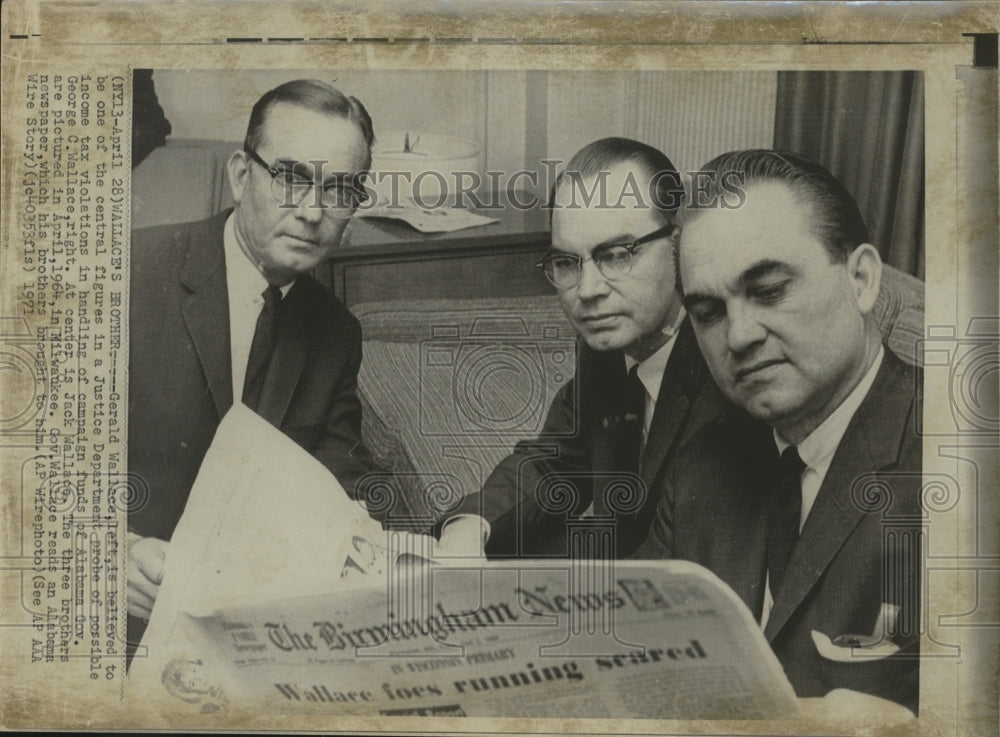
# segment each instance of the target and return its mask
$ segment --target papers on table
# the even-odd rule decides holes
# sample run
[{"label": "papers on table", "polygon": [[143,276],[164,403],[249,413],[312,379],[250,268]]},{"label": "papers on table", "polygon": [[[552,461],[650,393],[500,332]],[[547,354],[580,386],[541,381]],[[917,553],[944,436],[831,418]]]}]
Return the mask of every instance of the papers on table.
[{"label": "papers on table", "polygon": [[388,218],[400,220],[425,233],[440,232],[449,232],[499,222],[498,219],[485,216],[460,208],[436,207],[423,207],[411,198],[404,198],[390,206],[388,202],[357,211],[357,217],[372,218]]}]

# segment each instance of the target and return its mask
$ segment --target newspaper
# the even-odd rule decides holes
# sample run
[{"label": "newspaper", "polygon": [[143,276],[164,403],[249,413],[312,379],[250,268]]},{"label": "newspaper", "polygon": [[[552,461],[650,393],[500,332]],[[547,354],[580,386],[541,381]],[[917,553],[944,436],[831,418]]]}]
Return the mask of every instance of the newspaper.
[{"label": "newspaper", "polygon": [[[170,544],[163,582],[130,674],[130,687],[140,692],[161,689],[185,702],[218,709],[238,698],[276,710],[317,707],[323,712],[391,715],[558,716],[569,711],[592,719],[626,712],[636,717],[754,719],[783,717],[798,711],[793,690],[750,613],[733,592],[706,569],[681,561],[651,565],[583,560],[574,570],[542,561],[487,565],[474,560],[437,558],[433,537],[383,530],[316,460],[252,411],[237,403],[222,419]],[[224,673],[226,685],[191,689],[189,670],[196,666],[201,674]],[[421,564],[398,567],[400,554]],[[280,509],[274,503],[274,489],[282,489]]]},{"label": "newspaper", "polygon": [[603,587],[585,585],[588,562],[570,571],[536,560],[517,567],[494,563],[475,568],[438,566],[412,577],[398,576],[409,592],[392,603],[384,584],[347,593],[334,593],[221,610],[201,617],[188,616],[187,625],[208,647],[203,648],[205,663],[226,674],[224,691],[277,711],[389,715],[606,718],[626,713],[633,718],[710,719],[776,719],[797,714],[795,694],[752,616],[739,599],[709,571],[689,562],[620,562],[598,576]]},{"label": "newspaper", "polygon": [[[168,663],[198,659],[199,649],[193,646],[178,623],[182,613],[205,613],[227,603],[282,600],[309,591],[341,592],[376,581],[380,585],[400,554],[432,559],[434,538],[398,531],[386,537],[380,524],[369,517],[363,505],[350,499],[332,474],[301,447],[239,402],[228,411],[217,430],[170,543],[162,584],[141,642],[131,666],[130,679],[135,688],[158,688]],[[281,504],[275,505],[275,489],[281,489]]]},{"label": "newspaper", "polygon": [[[3,3],[0,290],[0,726],[12,729],[46,727],[332,730],[327,716],[227,707],[213,713],[181,713],[182,699],[142,700],[126,685],[126,511],[151,491],[127,469],[130,233],[138,200],[132,163],[133,70],[146,69],[184,81],[168,111],[176,135],[240,141],[250,105],[262,91],[287,79],[309,76],[338,80],[399,129],[417,114],[425,127],[440,121],[484,142],[488,164],[509,171],[550,154],[561,159],[600,135],[631,134],[641,114],[682,168],[696,168],[731,131],[746,132],[756,88],[715,84],[735,72],[917,70],[925,79],[925,207],[917,215],[926,239],[925,401],[920,417],[924,448],[927,559],[922,582],[921,711],[915,732],[976,734],[995,732],[998,612],[996,531],[998,522],[996,388],[996,73],[975,34],[997,33],[996,3],[851,4],[663,3],[416,4],[402,9],[376,3],[362,11],[342,3],[84,3],[16,0]],[[725,722],[638,720],[617,707],[611,721],[443,720],[339,717],[335,729],[507,732],[812,733],[869,731],[788,721]],[[670,86],[675,94],[657,108],[630,105],[650,74],[703,73],[713,107],[695,128],[670,128],[662,121],[693,104],[693,87]],[[177,186],[161,209],[178,209],[191,188]]]},{"label": "newspaper", "polygon": [[[186,607],[212,608],[241,596],[258,600],[284,597],[308,590],[327,590],[343,581],[383,573],[393,561],[383,543],[383,527],[368,515],[363,504],[350,499],[334,476],[307,452],[244,405],[236,404],[227,412],[215,434],[171,543],[171,550],[167,558],[164,586],[153,610],[154,618],[165,607],[173,618],[177,605],[164,606],[173,594],[183,598]],[[399,533],[405,551],[429,554],[432,537]],[[275,489],[281,489],[281,505],[275,503]],[[362,552],[359,539],[369,542]]]}]

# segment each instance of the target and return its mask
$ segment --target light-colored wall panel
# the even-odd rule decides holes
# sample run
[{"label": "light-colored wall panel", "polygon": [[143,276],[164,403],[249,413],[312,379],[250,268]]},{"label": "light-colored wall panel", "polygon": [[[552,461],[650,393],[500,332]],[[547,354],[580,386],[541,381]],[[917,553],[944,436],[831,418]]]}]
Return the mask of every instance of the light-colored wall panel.
[{"label": "light-colored wall panel", "polygon": [[523,167],[527,145],[527,86],[528,72],[490,71],[486,77],[486,142],[484,157],[487,170],[506,172],[507,176]]},{"label": "light-colored wall panel", "polygon": [[[481,174],[487,169],[504,172],[503,182],[521,168],[539,172],[538,196],[545,194],[543,158],[565,161],[582,146],[604,136],[631,136],[662,149],[682,171],[692,170],[723,150],[746,147],[770,147],[773,139],[776,74],[771,72],[619,71],[555,72],[546,71],[331,71],[320,76],[363,101],[374,119],[375,131],[395,129],[419,130],[473,139],[481,145]],[[252,105],[263,92],[289,79],[318,76],[317,70],[157,70],[153,73],[158,97],[173,128],[171,138],[205,138],[241,141]]]},{"label": "light-colored wall panel", "polygon": [[208,138],[226,140],[242,140],[251,108],[256,100],[266,91],[288,80],[299,78],[319,78],[334,85],[343,92],[358,97],[372,115],[376,136],[380,130],[418,130],[470,138],[482,143],[485,83],[486,72],[467,71],[330,71],[322,74],[314,70],[200,70],[190,71],[157,69],[154,73],[154,82],[160,103],[172,125],[172,138]]},{"label": "light-colored wall panel", "polygon": [[580,148],[593,140],[609,136],[631,135],[626,127],[624,105],[628,77],[635,73],[619,72],[588,71],[549,73],[547,157],[567,161]]},{"label": "light-colored wall panel", "polygon": [[682,172],[695,170],[715,156],[726,151],[743,148],[770,148],[773,144],[777,76],[775,72],[643,71],[629,76],[625,126],[633,136],[662,150]]}]

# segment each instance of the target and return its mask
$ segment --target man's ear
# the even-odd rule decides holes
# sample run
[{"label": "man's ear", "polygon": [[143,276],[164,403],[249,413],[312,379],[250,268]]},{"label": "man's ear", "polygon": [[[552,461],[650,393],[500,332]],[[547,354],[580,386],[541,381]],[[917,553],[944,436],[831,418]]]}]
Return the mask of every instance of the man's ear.
[{"label": "man's ear", "polygon": [[882,269],[882,261],[876,248],[872,244],[865,243],[858,246],[848,257],[847,266],[848,274],[860,312],[866,315],[870,313],[874,306],[880,288]]},{"label": "man's ear", "polygon": [[249,162],[247,154],[242,150],[237,150],[231,156],[227,163],[227,172],[232,195],[235,203],[239,203],[242,197],[244,191],[248,183],[249,171]]}]

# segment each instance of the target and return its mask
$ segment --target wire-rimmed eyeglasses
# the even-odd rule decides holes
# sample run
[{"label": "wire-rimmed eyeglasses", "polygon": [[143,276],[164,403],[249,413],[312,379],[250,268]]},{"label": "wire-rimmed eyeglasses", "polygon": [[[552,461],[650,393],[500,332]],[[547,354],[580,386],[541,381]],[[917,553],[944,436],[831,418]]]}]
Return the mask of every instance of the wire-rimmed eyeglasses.
[{"label": "wire-rimmed eyeglasses", "polygon": [[[280,166],[269,165],[252,147],[244,146],[244,150],[252,160],[266,170],[271,178],[270,188],[273,199],[283,207],[290,208],[298,207],[315,188],[317,194],[310,206],[319,207],[329,211],[332,216],[340,218],[349,218],[357,210],[358,206],[368,200],[369,196],[363,188],[356,187],[348,177],[338,177],[322,184],[303,174],[295,171],[295,161],[279,161]],[[354,180],[365,175],[361,174],[355,175]]]},{"label": "wire-rimmed eyeglasses", "polygon": [[583,258],[578,255],[560,252],[551,252],[534,265],[542,270],[548,280],[558,289],[569,289],[578,285],[581,279],[583,264],[592,260],[603,277],[609,280],[615,280],[625,277],[632,271],[635,250],[640,246],[659,239],[672,236],[677,231],[677,225],[670,223],[630,242],[604,244],[594,248],[589,257]]}]

